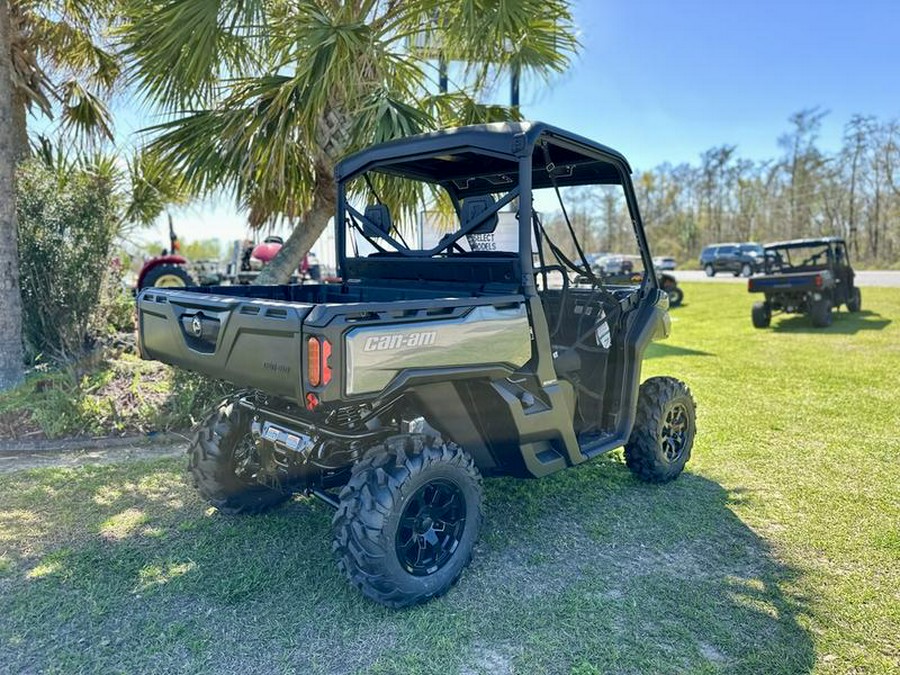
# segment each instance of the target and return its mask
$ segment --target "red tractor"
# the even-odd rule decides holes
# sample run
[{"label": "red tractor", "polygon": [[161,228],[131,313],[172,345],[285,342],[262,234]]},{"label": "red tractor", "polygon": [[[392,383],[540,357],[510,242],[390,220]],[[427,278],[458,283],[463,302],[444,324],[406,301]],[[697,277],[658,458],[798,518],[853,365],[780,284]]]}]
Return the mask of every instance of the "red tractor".
[{"label": "red tractor", "polygon": [[136,286],[138,291],[148,287],[185,287],[200,285],[188,269],[189,260],[176,252],[181,248],[174,230],[172,220],[169,215],[169,228],[170,248],[161,254],[146,261],[139,272]]},{"label": "red tractor", "polygon": [[[221,272],[218,261],[191,261],[177,253],[180,247],[170,216],[169,221],[170,248],[145,262],[138,275],[137,286],[138,291],[148,287],[178,287],[219,285],[223,283],[234,284],[253,284],[261,269],[273,259],[283,246],[283,238],[274,235],[268,236],[261,244],[254,244],[251,240],[235,243],[233,258],[225,273]],[[321,277],[319,264],[314,254],[308,253],[303,259],[296,273],[292,275],[290,283],[302,283],[308,280],[319,281]]]},{"label": "red tractor", "polygon": [[[266,237],[262,243],[254,245],[252,241],[247,241],[242,244],[235,242],[234,256],[225,276],[233,283],[240,284],[253,284],[262,268],[266,265],[276,256],[283,246],[283,238],[274,234]],[[306,281],[319,281],[321,277],[320,266],[314,254],[310,251],[303,259],[296,272],[291,276],[290,283],[302,283]]]}]

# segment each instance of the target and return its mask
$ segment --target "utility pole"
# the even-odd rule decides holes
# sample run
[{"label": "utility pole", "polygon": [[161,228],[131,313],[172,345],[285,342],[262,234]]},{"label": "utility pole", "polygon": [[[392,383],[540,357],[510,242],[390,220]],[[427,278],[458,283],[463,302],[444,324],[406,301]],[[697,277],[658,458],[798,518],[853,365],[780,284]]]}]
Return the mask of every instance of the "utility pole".
[{"label": "utility pole", "polygon": [[441,94],[446,94],[448,90],[448,82],[447,61],[442,51],[438,56],[439,79],[439,90]]},{"label": "utility pole", "polygon": [[520,78],[520,66],[517,62],[512,65],[511,76],[510,105],[514,110],[518,111],[520,102],[519,92]]}]

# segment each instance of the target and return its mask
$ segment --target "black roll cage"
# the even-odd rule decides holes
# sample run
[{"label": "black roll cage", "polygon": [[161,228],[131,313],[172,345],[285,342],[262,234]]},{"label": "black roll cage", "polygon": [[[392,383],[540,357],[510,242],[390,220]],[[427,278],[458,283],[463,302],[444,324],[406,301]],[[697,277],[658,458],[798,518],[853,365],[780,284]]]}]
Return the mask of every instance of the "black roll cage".
[{"label": "black roll cage", "polygon": [[[376,145],[346,158],[339,163],[335,173],[337,184],[336,250],[339,276],[347,278],[347,231],[356,226],[371,243],[373,237],[384,239],[402,258],[429,258],[449,249],[461,239],[518,197],[518,247],[522,273],[521,286],[526,297],[537,296],[531,241],[533,222],[531,197],[535,174],[543,187],[617,184],[622,186],[645,271],[640,288],[658,287],[649,248],[630,176],[631,169],[624,157],[613,149],[541,122],[478,125],[429,133]],[[347,184],[353,179],[374,170],[439,186],[447,191],[457,215],[461,219],[461,202],[464,197],[498,192],[499,184],[473,189],[468,186],[474,179],[501,176],[508,181],[508,190],[492,207],[480,213],[428,250],[412,250],[376,225],[347,202]],[[417,167],[417,162],[471,152],[475,156],[516,163],[517,180],[512,180],[507,174],[471,172],[451,177],[429,174],[426,166]],[[615,168],[615,176],[604,175],[598,180],[575,179],[574,174],[578,165],[588,167],[600,163]],[[549,155],[557,151],[565,155],[564,160],[554,164]],[[534,166],[535,155],[547,158],[543,166]]]},{"label": "black roll cage", "polygon": [[791,260],[790,251],[810,248],[823,247],[823,252],[827,249],[829,259],[837,265],[837,258],[836,251],[838,246],[842,246],[841,267],[852,267],[849,250],[844,239],[837,237],[825,237],[814,239],[804,239],[771,243],[763,245],[764,253],[764,263],[767,269],[771,266],[770,253],[779,254],[783,251],[786,255],[788,267],[803,267],[803,260],[796,266]]}]

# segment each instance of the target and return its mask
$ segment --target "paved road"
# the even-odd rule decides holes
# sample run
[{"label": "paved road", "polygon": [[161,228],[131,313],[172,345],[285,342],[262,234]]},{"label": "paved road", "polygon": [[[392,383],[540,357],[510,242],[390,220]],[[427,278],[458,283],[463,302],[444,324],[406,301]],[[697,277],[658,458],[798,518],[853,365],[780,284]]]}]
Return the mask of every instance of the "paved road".
[{"label": "paved road", "polygon": [[[861,287],[900,287],[900,271],[857,271],[856,276],[856,284]],[[727,273],[718,273],[714,278],[707,277],[703,271],[697,270],[676,270],[674,273],[678,281],[698,281],[720,283],[746,283],[746,279]]]}]

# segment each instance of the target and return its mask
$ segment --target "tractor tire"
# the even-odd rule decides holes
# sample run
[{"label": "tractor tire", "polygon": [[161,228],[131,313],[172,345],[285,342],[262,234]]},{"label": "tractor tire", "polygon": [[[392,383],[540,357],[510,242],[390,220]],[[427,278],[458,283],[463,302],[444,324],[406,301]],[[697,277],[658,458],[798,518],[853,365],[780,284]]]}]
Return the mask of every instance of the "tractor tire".
[{"label": "tractor tire", "polygon": [[752,321],[754,328],[763,329],[770,326],[771,318],[771,309],[765,302],[758,302],[753,305],[751,313]]},{"label": "tractor tire", "polygon": [[188,449],[188,469],[201,496],[223,513],[231,515],[260,513],[275,507],[290,498],[291,494],[261,484],[252,479],[242,477],[238,474],[241,459],[253,452],[252,440],[249,432],[250,414],[236,405],[234,399],[230,398],[218,405],[199,426]]},{"label": "tractor tire", "polygon": [[851,296],[846,303],[848,311],[852,313],[858,313],[861,309],[861,293],[859,288],[853,288]]},{"label": "tractor tire", "polygon": [[669,306],[672,308],[678,307],[682,304],[684,296],[683,291],[679,287],[675,286],[667,290],[667,293],[669,301]]},{"label": "tractor tire", "polygon": [[740,274],[744,277],[748,277],[752,276],[753,272],[752,266],[748,263],[744,263],[741,268]]},{"label": "tractor tire", "polygon": [[444,594],[459,578],[470,561],[482,524],[482,481],[471,457],[458,445],[432,440],[422,435],[397,435],[370,449],[353,468],[350,479],[340,492],[340,503],[333,519],[333,549],[339,570],[367,597],[385,606],[399,608],[422,603]]},{"label": "tractor tire", "polygon": [[707,264],[704,268],[705,273],[707,277],[714,277],[716,273],[716,272],[712,264]]},{"label": "tractor tire", "polygon": [[178,288],[181,287],[198,286],[197,282],[189,272],[183,266],[175,264],[165,264],[152,268],[145,276],[138,291],[150,287]]},{"label": "tractor tire", "polygon": [[662,483],[673,480],[681,473],[690,456],[696,430],[696,419],[695,404],[690,391],[685,383],[670,377],[653,377],[642,383],[639,392],[636,420],[630,437],[624,449],[626,465],[637,478],[645,482]]},{"label": "tractor tire", "polygon": [[812,325],[818,328],[829,327],[832,323],[832,303],[827,297],[811,303],[809,312]]}]

